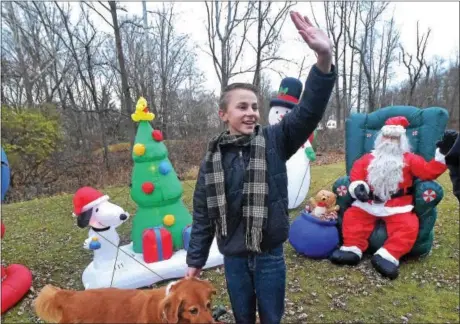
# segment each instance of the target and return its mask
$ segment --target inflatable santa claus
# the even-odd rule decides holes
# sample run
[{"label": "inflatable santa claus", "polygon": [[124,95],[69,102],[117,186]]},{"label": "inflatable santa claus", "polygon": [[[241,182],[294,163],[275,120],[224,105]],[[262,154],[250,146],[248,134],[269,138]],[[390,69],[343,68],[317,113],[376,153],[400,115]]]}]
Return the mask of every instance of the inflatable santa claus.
[{"label": "inflatable santa claus", "polygon": [[384,244],[372,257],[372,265],[380,274],[391,279],[397,278],[399,271],[399,259],[411,250],[416,240],[419,229],[419,221],[414,211],[412,189],[414,177],[424,180],[433,180],[437,178],[447,169],[444,156],[437,148],[434,159],[428,162],[420,156],[410,152],[410,148],[405,128],[410,124],[406,118],[398,116],[388,119],[376,138],[373,152],[364,155],[354,163],[350,173],[349,193],[355,199],[351,207],[345,211],[342,224],[343,246],[331,254],[331,261],[336,264],[356,265],[360,262],[363,252],[368,248],[368,239],[374,229],[377,219],[382,218],[386,225],[388,237]]}]

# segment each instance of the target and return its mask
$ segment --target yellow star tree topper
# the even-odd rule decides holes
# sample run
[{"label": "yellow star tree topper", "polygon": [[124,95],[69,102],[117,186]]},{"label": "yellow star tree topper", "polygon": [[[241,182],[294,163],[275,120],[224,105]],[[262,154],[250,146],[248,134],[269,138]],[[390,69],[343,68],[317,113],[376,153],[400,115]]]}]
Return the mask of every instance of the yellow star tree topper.
[{"label": "yellow star tree topper", "polygon": [[132,119],[134,122],[145,121],[152,121],[155,117],[155,115],[149,111],[149,110],[146,99],[144,97],[140,97],[137,102],[135,112],[131,115]]}]

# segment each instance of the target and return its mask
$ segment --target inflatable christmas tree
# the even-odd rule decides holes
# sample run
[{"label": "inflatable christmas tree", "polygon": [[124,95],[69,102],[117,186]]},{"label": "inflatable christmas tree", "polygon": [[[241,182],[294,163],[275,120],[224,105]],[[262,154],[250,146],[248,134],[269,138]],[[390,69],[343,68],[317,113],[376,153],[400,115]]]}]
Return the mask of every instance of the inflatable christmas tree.
[{"label": "inflatable christmas tree", "polygon": [[133,250],[137,253],[142,253],[143,234],[146,229],[162,227],[171,233],[174,250],[183,249],[183,230],[192,223],[192,217],[182,201],[183,188],[168,158],[168,152],[163,140],[161,131],[153,129],[149,122],[155,118],[154,114],[149,112],[146,100],[141,97],[137,103],[136,110],[132,116],[132,120],[139,123],[132,154],[134,165],[132,176],[131,197],[137,205],[136,215],[133,219],[132,232]]}]

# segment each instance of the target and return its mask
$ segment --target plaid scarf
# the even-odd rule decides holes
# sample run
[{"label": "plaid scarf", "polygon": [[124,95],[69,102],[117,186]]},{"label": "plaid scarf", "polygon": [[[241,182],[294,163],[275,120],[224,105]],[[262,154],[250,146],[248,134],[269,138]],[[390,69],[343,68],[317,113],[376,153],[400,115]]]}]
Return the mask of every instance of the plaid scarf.
[{"label": "plaid scarf", "polygon": [[265,138],[263,137],[261,127],[257,125],[254,133],[248,136],[241,136],[229,135],[228,132],[224,132],[214,138],[210,141],[205,159],[206,165],[205,179],[207,198],[208,215],[212,221],[218,237],[223,237],[227,236],[227,205],[225,193],[225,182],[222,161],[221,146],[228,145],[233,145],[242,147],[250,145],[250,160],[248,166],[245,171],[244,178],[242,211],[246,224],[245,228],[246,234],[246,246],[249,251],[257,252],[261,252],[260,245],[262,238],[262,228],[268,214],[267,201],[268,203],[267,165],[265,153]]}]

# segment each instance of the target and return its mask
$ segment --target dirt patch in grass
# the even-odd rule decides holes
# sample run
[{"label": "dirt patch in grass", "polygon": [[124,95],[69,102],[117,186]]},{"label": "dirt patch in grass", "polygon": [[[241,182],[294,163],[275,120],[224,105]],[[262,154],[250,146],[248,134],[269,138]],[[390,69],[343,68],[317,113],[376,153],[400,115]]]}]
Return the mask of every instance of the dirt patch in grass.
[{"label": "dirt patch in grass", "polygon": [[345,154],[341,152],[336,152],[332,151],[330,152],[317,152],[316,157],[316,161],[312,162],[312,166],[317,166],[333,164],[343,162],[345,161]]},{"label": "dirt patch in grass", "polygon": [[[439,179],[445,190],[445,197],[439,206],[435,234],[435,244],[431,254],[424,259],[402,262],[400,277],[394,281],[382,279],[373,269],[367,256],[358,267],[338,267],[325,260],[317,261],[308,259],[297,254],[287,242],[285,246],[288,278],[285,316],[283,322],[364,323],[373,322],[432,323],[459,322],[459,212],[458,203],[452,194],[452,187],[446,174]],[[48,198],[2,206],[2,219],[6,227],[6,233],[2,243],[2,264],[22,263],[33,271],[33,287],[22,301],[1,317],[4,323],[24,323],[39,322],[32,309],[31,304],[37,293],[44,285],[50,283],[68,289],[83,289],[81,278],[82,272],[91,260],[91,253],[81,248],[88,231],[77,227],[72,216],[72,195],[61,195]],[[312,167],[311,195],[323,188],[331,189],[333,182],[345,173],[344,163],[327,165],[317,165]],[[216,268],[204,272],[204,277],[209,279],[219,289],[215,303],[230,306],[222,268]],[[114,203],[119,204],[134,214],[135,206],[129,195],[129,188],[110,187],[102,190],[109,195]],[[191,208],[194,181],[187,181],[183,183],[184,193],[184,203]],[[130,241],[131,221],[119,228],[122,244]],[[291,212],[291,221],[298,216],[300,208]],[[223,318],[230,323],[233,319],[231,312]]]}]

